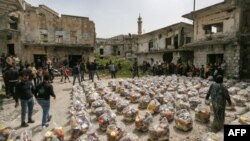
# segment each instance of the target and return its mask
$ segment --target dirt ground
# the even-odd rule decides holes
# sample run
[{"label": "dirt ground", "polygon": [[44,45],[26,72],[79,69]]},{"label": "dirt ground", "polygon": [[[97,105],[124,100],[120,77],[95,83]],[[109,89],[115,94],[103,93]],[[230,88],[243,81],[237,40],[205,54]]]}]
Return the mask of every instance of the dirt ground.
[{"label": "dirt ground", "polygon": [[[59,126],[63,127],[65,134],[65,140],[68,141],[70,140],[71,133],[70,128],[70,120],[71,116],[69,110],[72,105],[71,93],[72,91],[72,83],[63,83],[59,81],[59,78],[56,78],[53,84],[55,93],[57,97],[55,100],[51,98],[51,109],[50,111],[52,115],[52,119],[48,128],[43,129],[41,125],[41,120],[42,116],[41,107],[36,103],[34,107],[34,111],[33,118],[35,121],[35,123],[31,124],[26,128],[20,128],[20,105],[18,108],[14,108],[14,99],[3,99],[0,105],[0,123],[11,127],[16,130],[16,134],[20,134],[22,132],[26,130],[32,131],[32,141],[40,141],[43,139],[45,132],[55,127]],[[194,120],[195,119],[194,115],[194,111],[192,112],[193,124],[193,129],[188,132],[184,132],[177,130],[174,126],[174,122],[170,122],[170,141],[199,141],[204,133],[208,132],[208,124],[203,124]],[[146,141],[148,137],[147,138],[147,133],[142,133],[135,130],[134,122],[130,123],[124,123],[126,127],[126,132],[132,132],[138,136],[140,141]],[[105,132],[99,131],[98,128],[98,124],[95,119],[93,114],[91,116],[92,125],[91,129],[95,129],[101,140],[102,141],[106,141],[106,136]],[[226,124],[229,124],[236,120],[236,114],[228,111],[227,110],[226,117]],[[218,135],[220,141],[223,141],[223,130],[216,134]],[[109,79],[105,79],[100,80],[103,84],[107,85]],[[159,115],[154,115],[154,121],[159,121]],[[84,81],[89,85],[93,85],[92,81]],[[117,116],[117,120],[120,120],[124,117],[120,116]],[[210,121],[212,121],[213,117],[212,115]],[[237,109],[240,111],[241,109]]]}]

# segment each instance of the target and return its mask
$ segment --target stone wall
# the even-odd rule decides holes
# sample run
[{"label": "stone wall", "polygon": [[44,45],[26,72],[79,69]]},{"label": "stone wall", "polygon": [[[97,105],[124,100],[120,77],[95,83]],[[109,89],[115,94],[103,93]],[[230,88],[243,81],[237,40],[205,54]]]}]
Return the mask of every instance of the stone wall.
[{"label": "stone wall", "polygon": [[[210,38],[207,36],[211,36],[215,38],[222,38],[235,37],[237,32],[238,30],[239,32],[240,22],[240,10],[239,8],[235,8],[235,2],[227,2],[229,3],[221,4],[217,5],[208,9],[204,11],[202,11],[196,14],[194,18],[194,39],[195,41],[206,40],[206,38]],[[212,33],[210,34],[205,34],[204,26],[207,25],[217,24],[218,23],[223,23],[223,32]]]},{"label": "stone wall", "polygon": [[240,64],[239,66],[240,56],[240,46],[237,44],[230,44],[228,45],[223,46],[223,45],[205,46],[200,47],[194,50],[194,65],[197,67],[201,67],[201,65],[204,65],[204,67],[207,63],[207,55],[210,54],[223,54],[223,59],[226,61],[227,65],[226,72],[226,76],[230,77],[231,78],[239,78],[239,70]]}]

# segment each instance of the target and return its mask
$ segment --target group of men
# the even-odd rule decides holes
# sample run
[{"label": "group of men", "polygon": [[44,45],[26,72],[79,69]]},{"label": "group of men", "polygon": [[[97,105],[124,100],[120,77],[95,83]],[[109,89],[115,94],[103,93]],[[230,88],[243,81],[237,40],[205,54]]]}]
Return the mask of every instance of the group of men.
[{"label": "group of men", "polygon": [[[15,107],[17,107],[21,104],[21,127],[27,127],[29,122],[30,123],[34,123],[35,122],[32,118],[34,102],[34,96],[41,107],[43,112],[42,123],[43,128],[48,127],[48,123],[52,117],[49,113],[50,105],[50,96],[56,98],[53,88],[53,87],[50,83],[51,79],[50,78],[49,72],[46,68],[41,72],[41,79],[37,80],[37,75],[40,75],[35,69],[35,68],[34,64],[26,64],[25,67],[21,64],[17,62],[15,58],[12,56],[8,56],[7,58],[3,60],[2,58],[1,62],[2,72],[5,85],[5,90],[7,99],[12,97],[15,101]],[[26,115],[28,112],[28,119],[26,123]]]}]

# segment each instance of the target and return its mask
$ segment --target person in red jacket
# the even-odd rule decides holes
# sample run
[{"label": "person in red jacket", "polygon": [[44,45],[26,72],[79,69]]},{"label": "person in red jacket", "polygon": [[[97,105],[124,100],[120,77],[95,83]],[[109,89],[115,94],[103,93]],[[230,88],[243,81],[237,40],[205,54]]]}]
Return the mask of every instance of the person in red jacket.
[{"label": "person in red jacket", "polygon": [[64,83],[66,83],[66,79],[68,79],[69,82],[71,82],[69,78],[70,73],[70,69],[69,71],[68,67],[65,67],[64,72],[64,76],[65,80],[64,78]]}]

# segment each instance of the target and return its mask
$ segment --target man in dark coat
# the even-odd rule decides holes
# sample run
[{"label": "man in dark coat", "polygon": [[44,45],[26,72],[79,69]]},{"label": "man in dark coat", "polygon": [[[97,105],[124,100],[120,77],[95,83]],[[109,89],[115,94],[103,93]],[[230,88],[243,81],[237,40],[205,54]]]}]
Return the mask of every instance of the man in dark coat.
[{"label": "man in dark coat", "polygon": [[29,79],[29,73],[26,71],[22,71],[24,72],[20,72],[20,80],[21,80],[16,86],[16,91],[14,97],[16,102],[15,107],[18,107],[19,105],[19,99],[21,102],[21,127],[27,127],[28,125],[25,121],[26,114],[28,108],[28,123],[34,123],[34,120],[32,120],[32,116],[34,103],[33,97],[34,91],[34,87],[32,83]]}]

